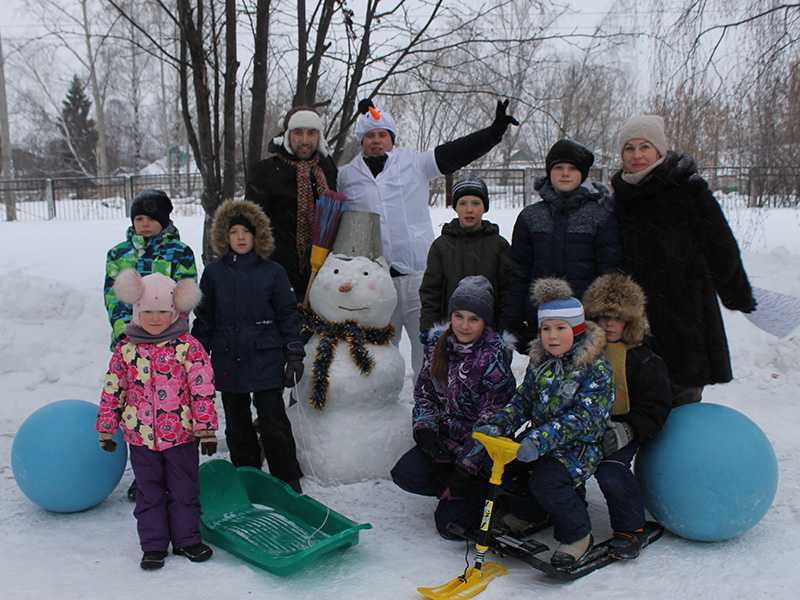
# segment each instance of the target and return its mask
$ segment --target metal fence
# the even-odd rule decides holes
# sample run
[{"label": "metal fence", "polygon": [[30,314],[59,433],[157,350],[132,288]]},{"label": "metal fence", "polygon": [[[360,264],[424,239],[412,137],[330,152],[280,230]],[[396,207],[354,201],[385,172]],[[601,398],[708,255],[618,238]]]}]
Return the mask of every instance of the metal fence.
[{"label": "metal fence", "polygon": [[[200,203],[203,187],[201,176],[197,173],[181,174],[124,176],[97,178],[0,179],[0,220],[82,220],[122,218],[128,215],[131,201],[136,194],[147,188],[164,189],[172,199],[177,215],[191,215],[203,212]],[[795,208],[800,204],[800,168],[732,167],[715,166],[701,168],[700,172],[724,206],[770,208],[788,207]],[[465,176],[478,176],[486,181],[494,208],[518,209],[538,199],[534,186],[536,179],[545,175],[544,167],[497,169],[464,169],[451,176],[431,180],[429,202],[431,206],[448,206],[453,181]],[[614,172],[597,166],[590,171],[590,179],[607,183]],[[236,196],[243,195],[244,183],[239,181]]]},{"label": "metal fence", "polygon": [[186,174],[123,176],[98,178],[0,179],[0,220],[87,220],[121,218],[128,215],[133,197],[142,190],[150,188],[162,189],[169,194],[178,214],[194,214],[200,210],[200,198],[203,188],[202,178],[198,173]]}]

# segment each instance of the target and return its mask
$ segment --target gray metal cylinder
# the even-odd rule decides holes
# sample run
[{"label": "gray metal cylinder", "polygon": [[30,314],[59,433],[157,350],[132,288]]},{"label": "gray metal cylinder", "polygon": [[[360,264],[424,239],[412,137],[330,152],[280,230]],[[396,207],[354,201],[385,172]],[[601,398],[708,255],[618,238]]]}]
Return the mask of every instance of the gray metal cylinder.
[{"label": "gray metal cylinder", "polygon": [[382,247],[380,223],[380,215],[376,213],[359,211],[346,211],[342,215],[332,253],[348,256],[362,256],[372,259],[376,259],[382,255]]}]

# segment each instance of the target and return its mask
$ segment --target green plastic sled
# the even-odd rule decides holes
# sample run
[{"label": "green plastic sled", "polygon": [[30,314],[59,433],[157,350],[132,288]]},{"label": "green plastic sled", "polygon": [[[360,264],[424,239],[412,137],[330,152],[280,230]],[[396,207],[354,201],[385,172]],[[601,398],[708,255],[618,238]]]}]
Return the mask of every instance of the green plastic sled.
[{"label": "green plastic sled", "polygon": [[201,532],[205,540],[256,566],[278,575],[292,574],[328,552],[358,544],[359,530],[372,528],[370,524],[358,524],[307,496],[298,494],[287,484],[259,470],[249,467],[235,468],[229,461],[213,460],[200,465]]}]

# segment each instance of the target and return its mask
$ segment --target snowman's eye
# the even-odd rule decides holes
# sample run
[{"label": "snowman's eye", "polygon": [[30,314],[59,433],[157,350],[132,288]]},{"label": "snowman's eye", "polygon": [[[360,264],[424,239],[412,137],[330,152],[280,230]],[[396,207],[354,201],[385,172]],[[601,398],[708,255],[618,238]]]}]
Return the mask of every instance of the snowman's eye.
[{"label": "snowman's eye", "polygon": [[333,273],[336,274],[340,273],[339,272],[339,269],[334,269]]},{"label": "snowman's eye", "polygon": [[369,276],[369,273],[365,271],[363,274],[365,276]]}]

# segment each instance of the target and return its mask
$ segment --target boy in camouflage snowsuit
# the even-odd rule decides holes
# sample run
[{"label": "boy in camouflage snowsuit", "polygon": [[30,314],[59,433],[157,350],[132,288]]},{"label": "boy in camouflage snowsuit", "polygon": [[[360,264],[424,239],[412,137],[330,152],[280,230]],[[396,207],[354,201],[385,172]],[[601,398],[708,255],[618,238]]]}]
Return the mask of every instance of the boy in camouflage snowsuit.
[{"label": "boy in camouflage snowsuit", "polygon": [[127,268],[135,269],[142,277],[154,273],[160,273],[177,281],[187,278],[197,279],[197,271],[193,252],[180,238],[178,231],[170,219],[172,203],[164,191],[149,189],[140,193],[135,197],[131,207],[132,226],[128,228],[126,240],[114,246],[107,252],[104,291],[104,301],[112,329],[111,340],[112,351],[122,335],[131,318],[131,307],[118,301],[113,286],[118,273]]},{"label": "boy in camouflage snowsuit", "polygon": [[541,279],[534,285],[533,300],[538,307],[538,337],[530,347],[530,361],[524,380],[508,404],[487,425],[476,429],[490,435],[516,437],[521,444],[517,456],[518,461],[530,464],[531,473],[527,484],[531,495],[550,516],[554,526],[554,538],[561,543],[551,560],[554,567],[567,569],[579,564],[592,546],[591,525],[585,502],[576,488],[592,476],[602,456],[601,446],[615,394],[611,368],[603,353],[606,343],[604,330],[593,323],[585,321],[582,304],[571,296],[572,292],[565,280]]}]

